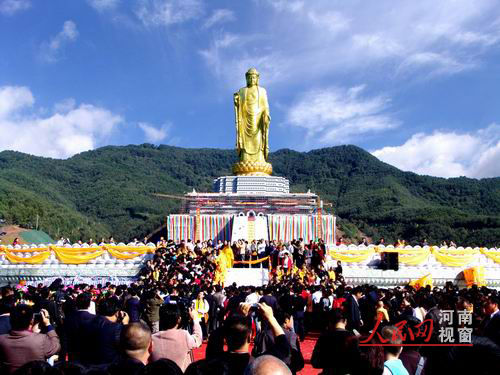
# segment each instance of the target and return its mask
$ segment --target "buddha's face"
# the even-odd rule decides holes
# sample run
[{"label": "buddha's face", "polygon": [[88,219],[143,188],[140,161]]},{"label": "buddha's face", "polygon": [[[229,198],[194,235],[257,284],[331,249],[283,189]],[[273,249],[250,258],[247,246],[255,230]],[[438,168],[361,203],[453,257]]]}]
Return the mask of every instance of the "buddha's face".
[{"label": "buddha's face", "polygon": [[258,78],[257,74],[251,73],[246,76],[247,84],[248,88],[249,87],[253,86],[258,85]]}]

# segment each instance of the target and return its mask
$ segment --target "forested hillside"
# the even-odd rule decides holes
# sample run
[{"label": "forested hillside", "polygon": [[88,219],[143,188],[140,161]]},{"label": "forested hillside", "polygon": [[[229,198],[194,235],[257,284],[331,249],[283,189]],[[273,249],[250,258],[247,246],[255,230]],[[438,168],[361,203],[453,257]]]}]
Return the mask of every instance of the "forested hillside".
[{"label": "forested hillside", "polygon": [[[125,240],[146,235],[160,225],[168,214],[179,211],[180,201],[155,198],[152,194],[156,192],[182,194],[194,188],[199,191],[211,191],[213,178],[231,173],[231,165],[237,160],[234,150],[190,149],[145,144],[119,147],[106,147],[80,154],[66,160],[47,159],[10,151],[0,152],[0,217],[11,223],[28,227],[33,226],[38,213],[40,227],[53,237],[68,236],[74,240],[110,236]],[[359,237],[360,231],[375,239],[382,236],[391,241],[401,237],[415,243],[425,238],[435,243],[445,240],[453,240],[459,244],[500,246],[500,178],[479,180],[464,178],[446,179],[423,176],[401,171],[378,160],[366,151],[354,146],[340,146],[302,153],[290,150],[280,150],[270,155],[275,174],[290,178],[292,192],[304,192],[310,189],[332,204],[334,213],[339,216],[341,229],[351,238]]]}]

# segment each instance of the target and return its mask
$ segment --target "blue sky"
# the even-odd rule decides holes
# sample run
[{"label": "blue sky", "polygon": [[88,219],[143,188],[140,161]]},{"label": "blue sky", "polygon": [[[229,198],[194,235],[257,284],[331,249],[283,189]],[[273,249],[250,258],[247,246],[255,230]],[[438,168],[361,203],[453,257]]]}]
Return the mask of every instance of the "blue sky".
[{"label": "blue sky", "polygon": [[379,158],[404,170],[444,177],[465,176],[478,178],[500,176],[500,8],[497,1],[475,0],[394,2],[390,1],[344,1],[256,0],[252,1],[150,0],[54,0],[48,1],[0,0],[0,150],[11,149],[47,157],[66,158],[83,151],[110,144],[117,145],[148,143],[193,147],[234,148],[234,119],[231,94],[245,84],[244,72],[254,66],[261,72],[260,84],[267,89],[271,110],[270,146],[272,150],[291,148],[301,151],[343,144],[355,144],[371,152]]}]

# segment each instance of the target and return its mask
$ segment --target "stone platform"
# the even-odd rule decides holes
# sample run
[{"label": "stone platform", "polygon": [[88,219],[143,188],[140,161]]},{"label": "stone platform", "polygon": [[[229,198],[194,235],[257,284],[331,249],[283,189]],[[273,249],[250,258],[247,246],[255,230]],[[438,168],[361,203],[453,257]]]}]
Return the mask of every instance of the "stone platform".
[{"label": "stone platform", "polygon": [[[361,285],[366,284],[375,285],[382,288],[391,288],[405,285],[411,281],[416,280],[428,274],[432,276],[433,282],[433,286],[441,287],[445,286],[446,282],[450,281],[462,288],[466,288],[466,285],[462,270],[454,267],[448,267],[423,265],[419,267],[401,266],[398,271],[390,270],[382,270],[372,266],[362,265],[352,265],[343,263],[343,275],[345,280],[348,285]],[[498,267],[485,268],[486,278],[486,284],[489,288],[500,289],[500,279]]]},{"label": "stone platform", "polygon": [[26,281],[30,284],[45,281],[58,278],[62,278],[65,284],[69,285],[77,283],[104,283],[108,281],[115,283],[121,283],[128,284],[136,280],[138,273],[142,267],[142,263],[132,263],[108,264],[101,263],[97,264],[84,264],[76,265],[56,264],[50,265],[46,264],[38,265],[31,265],[21,264],[0,266],[0,285],[16,284],[22,280]]},{"label": "stone platform", "polygon": [[53,244],[49,244],[5,246],[0,246],[0,286],[8,284],[15,284],[22,280],[34,285],[38,282],[62,278],[65,284],[70,285],[76,283],[104,283],[108,281],[115,283],[128,284],[134,281],[146,261],[152,259],[157,246],[153,244],[121,244],[81,245],[77,244],[60,246]]},{"label": "stone platform", "polygon": [[[339,255],[342,256],[343,276],[347,284],[352,285],[370,284],[385,288],[401,286],[430,274],[432,278],[434,286],[443,287],[448,280],[461,287],[466,287],[464,270],[473,267],[483,267],[485,285],[491,288],[500,289],[500,262],[495,261],[491,254],[500,254],[500,249],[473,248],[440,248],[444,252],[449,251],[457,264],[453,265],[444,261],[437,247],[432,247],[432,251],[426,256],[415,262],[407,262],[413,255],[430,247],[410,246],[399,249],[405,253],[399,255],[399,270],[381,270],[380,265],[382,260],[381,252],[395,250],[393,246],[378,246],[379,251],[375,252],[359,261],[348,261],[344,258],[349,254],[355,256],[357,252],[375,248],[374,244],[367,247],[363,245],[342,245],[330,247],[328,258],[327,267],[332,269],[336,266]],[[490,253],[489,257],[484,253]],[[461,251],[464,255],[459,255]]]}]

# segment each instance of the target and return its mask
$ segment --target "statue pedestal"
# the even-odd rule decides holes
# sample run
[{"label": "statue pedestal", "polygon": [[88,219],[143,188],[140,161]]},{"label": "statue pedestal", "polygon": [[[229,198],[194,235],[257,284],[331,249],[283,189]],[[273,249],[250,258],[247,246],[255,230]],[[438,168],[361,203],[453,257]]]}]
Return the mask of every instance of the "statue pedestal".
[{"label": "statue pedestal", "polygon": [[283,177],[271,176],[223,176],[214,180],[214,192],[219,193],[240,193],[253,195],[254,194],[289,194],[289,180]]},{"label": "statue pedestal", "polygon": [[257,162],[243,161],[239,161],[233,165],[232,170],[235,175],[242,176],[270,176],[272,173],[272,165],[267,162]]}]

